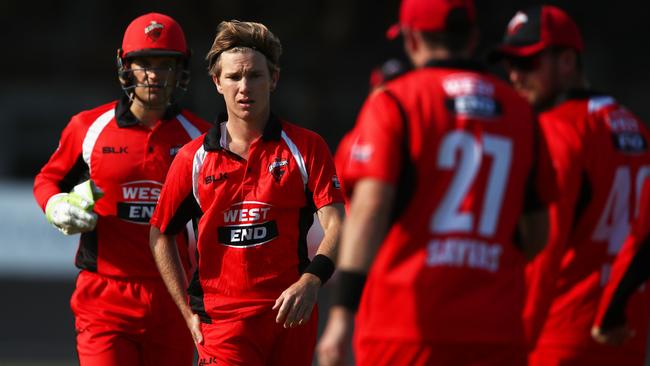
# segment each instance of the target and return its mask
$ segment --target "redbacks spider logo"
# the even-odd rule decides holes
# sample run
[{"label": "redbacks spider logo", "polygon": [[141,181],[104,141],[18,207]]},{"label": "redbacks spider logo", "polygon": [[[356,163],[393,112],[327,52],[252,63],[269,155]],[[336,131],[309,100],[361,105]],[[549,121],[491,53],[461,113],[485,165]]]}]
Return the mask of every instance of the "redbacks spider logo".
[{"label": "redbacks spider logo", "polygon": [[528,16],[524,13],[520,11],[515,14],[515,15],[510,21],[508,24],[507,29],[507,34],[511,36],[519,31],[519,30],[524,24],[528,22]]},{"label": "redbacks spider logo", "polygon": [[284,167],[288,165],[288,161],[286,160],[281,160],[280,158],[276,157],[274,162],[270,163],[268,169],[269,173],[273,176],[276,182],[280,182],[281,179],[285,173],[286,169]]},{"label": "redbacks spider logo", "polygon": [[163,25],[152,20],[150,24],[149,25],[145,27],[144,32],[148,38],[155,42],[156,41],[157,41],[161,34],[164,27]]}]

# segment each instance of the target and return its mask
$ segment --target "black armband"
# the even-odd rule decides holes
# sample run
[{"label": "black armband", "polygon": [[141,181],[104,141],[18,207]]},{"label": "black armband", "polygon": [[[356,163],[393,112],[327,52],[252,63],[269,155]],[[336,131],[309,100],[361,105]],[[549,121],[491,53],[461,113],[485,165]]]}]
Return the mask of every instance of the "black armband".
[{"label": "black armband", "polygon": [[341,306],[353,312],[356,312],[360,302],[367,275],[364,273],[348,271],[340,271],[338,276],[338,288],[334,296],[333,306]]},{"label": "black armband", "polygon": [[332,275],[335,269],[335,266],[332,260],[328,257],[321,254],[317,254],[310,263],[305,269],[304,273],[310,273],[318,277],[321,282],[321,286],[325,284],[329,279]]}]

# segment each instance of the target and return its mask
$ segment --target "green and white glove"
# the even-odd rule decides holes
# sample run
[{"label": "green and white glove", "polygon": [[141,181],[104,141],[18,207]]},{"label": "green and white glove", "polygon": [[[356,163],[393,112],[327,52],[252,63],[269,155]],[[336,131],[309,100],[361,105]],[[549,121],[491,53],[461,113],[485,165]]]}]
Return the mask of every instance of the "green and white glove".
[{"label": "green and white glove", "polygon": [[60,193],[53,196],[48,200],[45,211],[47,220],[64,234],[69,235],[91,231],[94,229],[97,222],[97,214],[92,212],[95,202],[103,196],[103,192],[90,179],[75,186],[70,193]]}]

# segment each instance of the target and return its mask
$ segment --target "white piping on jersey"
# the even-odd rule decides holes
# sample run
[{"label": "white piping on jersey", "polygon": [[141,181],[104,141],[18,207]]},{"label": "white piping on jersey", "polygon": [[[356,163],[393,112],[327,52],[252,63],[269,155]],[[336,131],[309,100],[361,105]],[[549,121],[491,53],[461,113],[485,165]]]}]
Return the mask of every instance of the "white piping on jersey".
[{"label": "white piping on jersey", "polygon": [[273,206],[270,204],[265,202],[257,201],[240,201],[242,202],[238,202],[231,205],[231,207],[239,205],[250,204],[260,204],[269,206]]},{"label": "white piping on jersey", "polygon": [[202,145],[196,152],[194,156],[192,168],[192,182],[193,192],[196,202],[200,205],[198,185],[199,187],[199,178],[202,167],[207,153]]},{"label": "white piping on jersey", "polygon": [[114,108],[110,109],[98,117],[91,125],[85,135],[82,145],[82,156],[88,167],[90,172],[92,172],[91,161],[91,157],[94,146],[99,136],[108,123],[112,120],[115,114]]},{"label": "white piping on jersey", "polygon": [[200,136],[201,132],[185,117],[181,114],[177,114],[176,118],[181,124],[189,136],[192,140]]},{"label": "white piping on jersey", "polygon": [[600,109],[615,103],[615,99],[613,97],[609,96],[600,96],[598,97],[590,98],[588,102],[588,112],[591,113],[597,112]]},{"label": "white piping on jersey", "polygon": [[302,156],[298,148],[288,136],[283,130],[280,135],[288,146],[297,164],[302,176],[303,184],[306,186],[308,182],[308,176],[304,161]]},{"label": "white piping on jersey", "polygon": [[227,129],[226,122],[222,122],[220,125],[220,131],[221,133],[220,142],[219,142],[222,149],[228,149],[227,140]]},{"label": "white piping on jersey", "polygon": [[154,183],[162,186],[162,183],[159,182],[154,180],[140,180],[136,181],[133,181],[127,182],[128,184],[143,183]]},{"label": "white piping on jersey", "polygon": [[192,220],[191,220],[186,224],[186,228],[188,235],[188,248],[187,248],[189,256],[190,264],[190,273],[194,273],[197,267],[197,260],[196,256],[197,246],[197,241]]}]

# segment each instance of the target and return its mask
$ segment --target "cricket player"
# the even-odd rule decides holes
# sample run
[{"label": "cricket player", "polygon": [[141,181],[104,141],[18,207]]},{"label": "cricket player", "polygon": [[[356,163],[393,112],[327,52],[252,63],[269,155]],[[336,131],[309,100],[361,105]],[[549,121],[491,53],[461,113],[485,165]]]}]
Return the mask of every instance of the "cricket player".
[{"label": "cricket player", "polygon": [[[172,95],[175,89],[186,89],[189,81],[188,65],[190,53],[183,31],[175,20],[163,14],[150,13],[134,19],[127,28],[117,56],[118,78],[125,93],[120,99],[75,115],[64,129],[57,149],[35,179],[34,194],[39,205],[45,210],[48,222],[67,234],[81,233],[75,264],[80,270],[71,302],[77,336],[77,351],[81,366],[191,365],[193,357],[192,338],[165,287],[149,249],[149,221],[157,201],[170,164],[182,146],[208,129],[210,125],[177,105]],[[188,233],[180,230],[176,240],[184,270],[189,270],[191,257],[188,251]],[[104,194],[96,203],[92,194],[84,196],[70,190],[78,183],[88,179]]]},{"label": "cricket player", "polygon": [[641,187],[650,175],[649,135],[642,121],[610,95],[590,89],[583,70],[583,41],[578,25],[562,10],[556,6],[542,5],[517,12],[508,24],[502,44],[497,49],[495,55],[504,59],[508,75],[515,89],[531,103],[539,114],[540,129],[546,138],[557,174],[561,197],[551,208],[551,235],[546,249],[528,269],[529,297],[526,312],[526,324],[533,349],[530,358],[531,365],[641,365],[644,358],[650,300],[647,291],[632,298],[628,307],[629,325],[636,330],[636,336],[622,347],[610,347],[596,343],[590,335],[604,287],[610,279],[613,261],[629,234],[631,224],[639,212]]},{"label": "cricket player", "polygon": [[545,207],[555,196],[552,171],[548,159],[542,164],[543,142],[536,139],[532,108],[509,85],[484,71],[482,65],[470,59],[479,38],[473,1],[403,0],[398,24],[389,29],[389,37],[403,36],[405,50],[416,69],[387,83],[368,98],[351,133],[348,162],[340,172],[347,193],[352,193],[349,215],[344,224],[339,261],[341,286],[318,350],[320,365],[341,365],[346,359],[346,343],[350,337],[354,313],[358,310],[354,335],[354,347],[357,365],[526,365],[526,354],[522,314],[525,296],[524,271],[527,258],[532,258],[545,240],[547,217]]},{"label": "cricket player", "polygon": [[[228,115],[208,132],[181,149],[170,170],[152,221],[151,248],[167,286],[197,343],[200,365],[311,365],[317,334],[317,310],[315,306],[319,289],[333,273],[343,208],[341,195],[332,157],[323,139],[315,133],[292,124],[271,112],[270,95],[279,81],[280,40],[262,23],[232,21],[220,22],[214,42],[207,56],[210,74],[219,94],[223,94]],[[174,239],[187,221],[198,216],[198,269],[189,283],[189,305],[187,301],[188,280],[183,271]],[[306,234],[312,223],[315,211],[325,233],[316,255],[310,260],[307,255]]]}]

